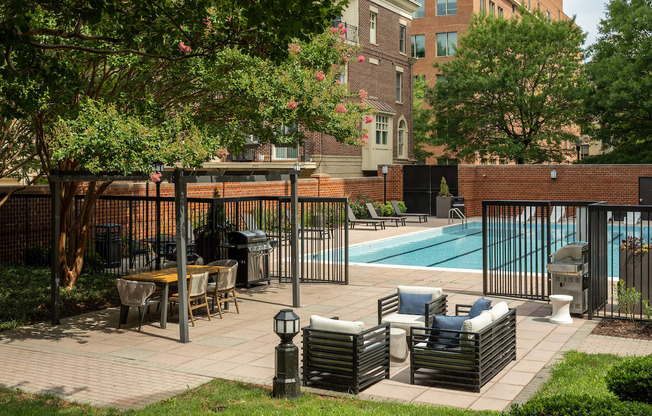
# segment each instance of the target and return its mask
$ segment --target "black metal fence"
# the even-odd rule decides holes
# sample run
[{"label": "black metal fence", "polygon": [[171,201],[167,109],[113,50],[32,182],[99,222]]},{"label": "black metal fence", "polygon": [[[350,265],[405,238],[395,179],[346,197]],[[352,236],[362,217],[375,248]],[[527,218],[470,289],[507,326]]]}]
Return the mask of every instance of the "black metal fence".
[{"label": "black metal fence", "polygon": [[550,255],[562,246],[574,241],[588,241],[589,227],[588,206],[594,202],[580,201],[483,201],[483,293],[496,295],[529,299],[547,300],[550,294],[550,282],[547,267]]},{"label": "black metal fence", "polygon": [[[158,268],[175,259],[176,253],[175,228],[175,202],[173,197],[121,196],[101,196],[92,213],[88,235],[85,262],[108,273],[124,274],[145,268]],[[187,236],[189,256],[196,258],[201,257],[204,263],[228,257],[228,251],[226,247],[228,232],[247,229],[262,229],[271,238],[275,247],[270,256],[270,275],[283,280],[290,279],[290,197],[242,197],[238,198],[188,198],[189,231]],[[299,258],[302,281],[348,283],[348,231],[346,213],[347,198],[299,197]],[[51,222],[50,195],[19,194],[12,197],[0,209],[0,264],[49,264]],[[73,208],[77,213],[83,201],[83,196],[77,196]]]}]

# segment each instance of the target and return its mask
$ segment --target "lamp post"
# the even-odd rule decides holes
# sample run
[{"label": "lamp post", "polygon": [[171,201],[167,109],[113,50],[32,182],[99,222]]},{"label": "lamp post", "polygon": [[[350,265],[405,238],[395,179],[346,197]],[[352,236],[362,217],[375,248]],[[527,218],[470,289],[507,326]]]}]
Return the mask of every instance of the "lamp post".
[{"label": "lamp post", "polygon": [[577,160],[578,161],[580,161],[581,151],[581,140],[582,139],[578,138],[576,140],[575,146],[576,144]]},{"label": "lamp post", "polygon": [[300,307],[300,271],[298,257],[298,231],[299,227],[298,208],[298,179],[301,169],[300,163],[295,163],[293,167],[295,171],[290,175],[291,183],[291,239],[290,244],[292,289],[293,297],[293,307]]},{"label": "lamp post", "polygon": [[282,309],[274,318],[274,332],[280,337],[281,343],[275,349],[276,358],[275,365],[275,376],[273,379],[273,396],[277,398],[295,398],[301,395],[300,390],[299,371],[298,348],[292,341],[295,335],[299,332],[300,324],[300,318],[290,309]]},{"label": "lamp post", "polygon": [[386,195],[387,197],[386,190],[386,179],[388,172],[388,167],[387,165],[383,165],[381,169],[381,171],[384,177],[384,204],[386,204],[387,200]]}]

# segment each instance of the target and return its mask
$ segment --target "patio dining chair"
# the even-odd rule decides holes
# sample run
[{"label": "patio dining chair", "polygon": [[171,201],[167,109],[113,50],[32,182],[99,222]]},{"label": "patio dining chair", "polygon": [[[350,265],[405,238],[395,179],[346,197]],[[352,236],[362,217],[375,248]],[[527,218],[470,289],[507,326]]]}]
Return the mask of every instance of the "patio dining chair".
[{"label": "patio dining chair", "polygon": [[[192,273],[188,281],[188,294],[187,298],[189,313],[193,328],[194,326],[194,319],[193,310],[194,310],[204,307],[206,308],[209,322],[211,320],[207,297],[207,291],[209,272],[204,272],[206,273],[193,274]],[[179,294],[176,293],[169,296],[168,303],[179,303]]]},{"label": "patio dining chair", "polygon": [[405,218],[406,217],[394,217],[378,216],[378,215],[372,203],[367,202],[365,205],[372,219],[378,220],[382,220],[393,221],[398,228],[399,224],[400,222],[401,224],[402,225],[406,225]]},{"label": "patio dining chair", "polygon": [[216,282],[208,284],[207,290],[212,297],[212,309],[213,311],[216,303],[217,303],[220,319],[222,319],[222,309],[221,304],[233,300],[238,314],[239,314],[239,308],[235,291],[238,263],[236,260],[220,260],[209,263],[208,266],[223,266],[219,270],[217,274]]},{"label": "patio dining chair", "polygon": [[149,314],[150,305],[161,302],[161,297],[152,296],[156,289],[156,284],[151,282],[144,282],[122,279],[117,279],[116,283],[120,299],[121,305],[120,317],[118,325],[119,330],[122,323],[126,321],[128,313],[130,307],[137,307],[139,312],[139,325],[138,330],[140,332],[146,311]]}]

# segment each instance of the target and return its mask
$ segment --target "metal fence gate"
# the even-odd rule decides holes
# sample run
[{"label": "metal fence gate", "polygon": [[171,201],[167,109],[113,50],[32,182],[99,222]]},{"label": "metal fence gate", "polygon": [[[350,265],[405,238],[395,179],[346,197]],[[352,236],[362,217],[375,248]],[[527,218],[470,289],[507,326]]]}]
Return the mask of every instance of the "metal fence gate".
[{"label": "metal fence gate", "polygon": [[426,212],[430,215],[436,215],[436,197],[440,190],[440,186],[442,177],[446,178],[450,191],[454,195],[458,195],[458,165],[403,165],[403,198],[409,212]]},{"label": "metal fence gate", "polygon": [[[85,258],[108,274],[124,275],[135,269],[162,267],[175,253],[175,202],[173,197],[113,196],[108,195],[99,198],[92,213]],[[270,275],[282,281],[290,281],[290,197],[242,197],[238,198],[188,198],[189,234],[187,238],[189,250],[201,257],[205,263],[227,257],[229,251],[226,247],[228,232],[253,228],[264,230],[273,241],[275,247],[270,256]],[[348,200],[343,198],[299,197],[299,259],[301,282],[348,283],[348,223],[346,212]],[[0,264],[16,264],[49,265],[49,253],[51,242],[51,195],[18,194],[11,197],[0,209]],[[72,210],[78,211],[84,196],[77,196]]]}]

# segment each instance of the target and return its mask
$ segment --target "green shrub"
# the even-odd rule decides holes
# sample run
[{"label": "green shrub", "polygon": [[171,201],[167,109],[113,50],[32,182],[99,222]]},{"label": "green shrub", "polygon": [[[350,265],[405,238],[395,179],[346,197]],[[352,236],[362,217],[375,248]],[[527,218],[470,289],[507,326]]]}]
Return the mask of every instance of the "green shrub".
[{"label": "green shrub", "polygon": [[652,355],[641,357],[635,357],[629,358],[613,366],[608,372],[605,378],[606,383],[609,390],[622,400],[627,401],[636,401],[652,404]]},{"label": "green shrub", "polygon": [[96,252],[87,248],[84,254],[84,259],[82,269],[82,274],[101,274],[105,272],[106,263],[102,257]]},{"label": "green shrub", "polygon": [[[404,202],[402,201],[397,201],[397,203],[402,213],[403,213],[407,212],[407,208]],[[393,210],[391,211],[395,213]]]},{"label": "green shrub", "polygon": [[358,194],[356,197],[352,196],[349,200],[349,204],[353,212],[358,219],[365,219],[370,217],[370,216],[365,205],[365,203],[369,202],[373,203],[374,201],[370,196],[363,194]]},{"label": "green shrub", "polygon": [[502,414],[512,416],[610,416],[614,415],[627,416],[640,416],[652,414],[652,406],[644,403],[636,402],[622,402],[612,397],[597,397],[589,395],[582,395],[562,394],[553,396],[535,398],[522,405],[516,405]]}]

